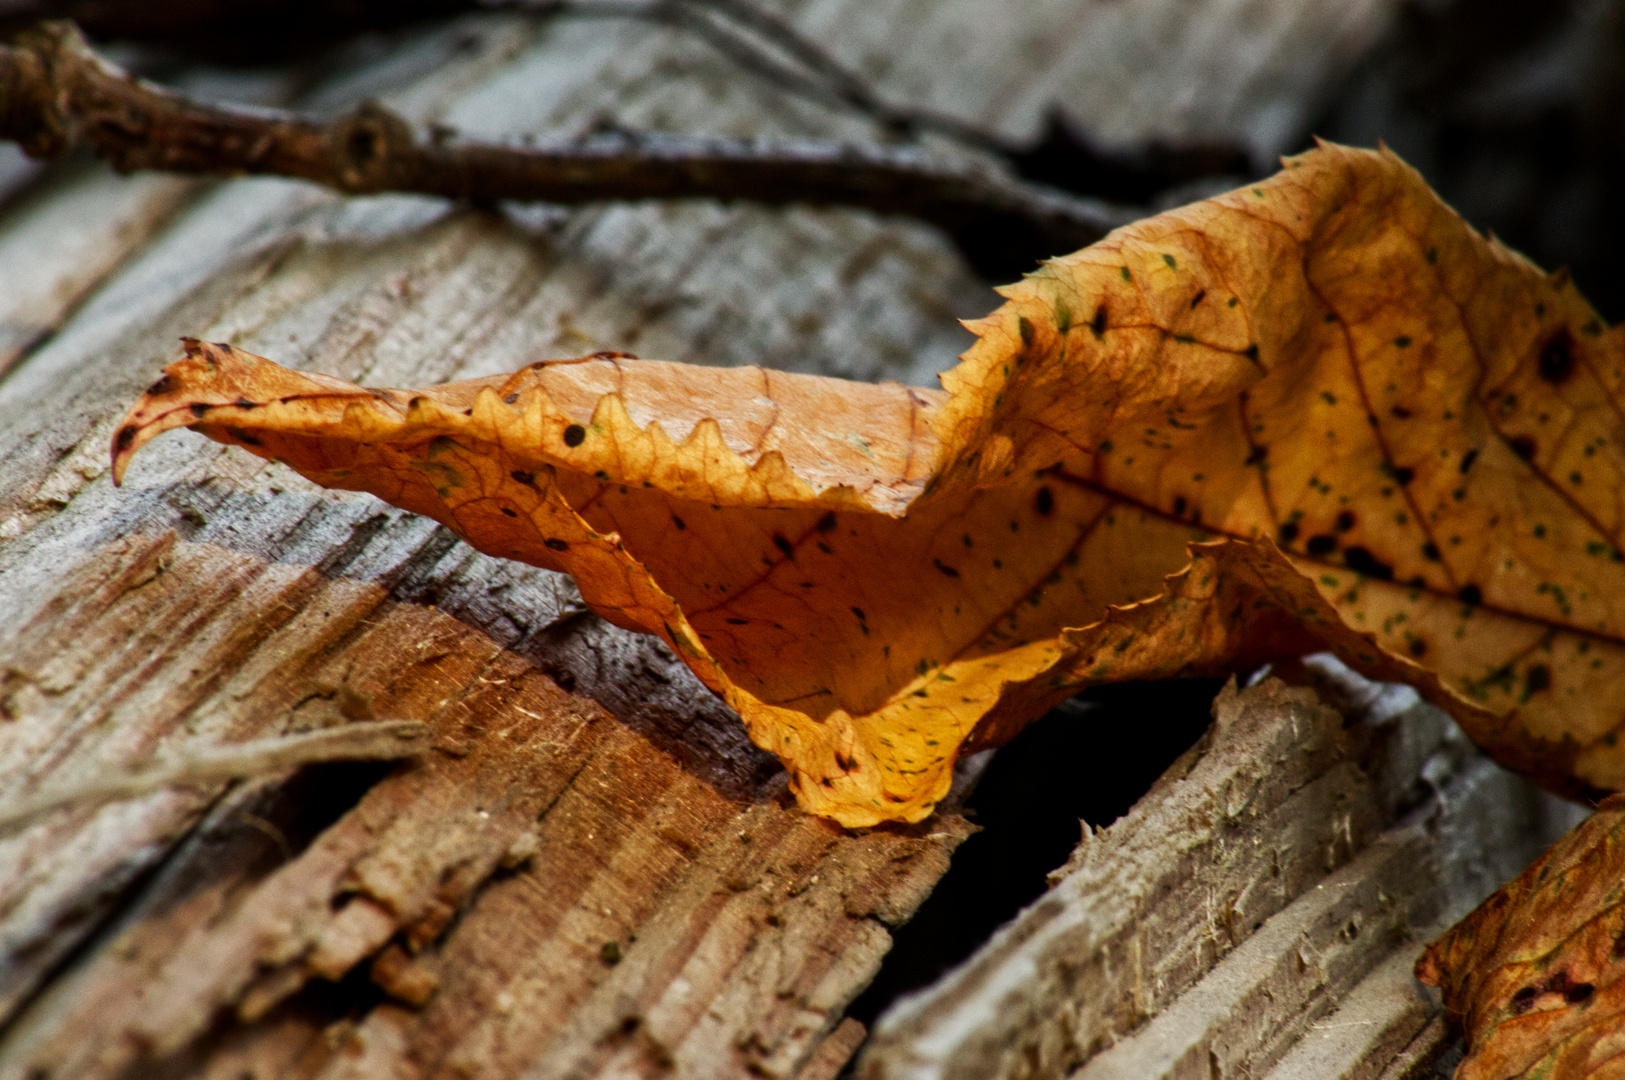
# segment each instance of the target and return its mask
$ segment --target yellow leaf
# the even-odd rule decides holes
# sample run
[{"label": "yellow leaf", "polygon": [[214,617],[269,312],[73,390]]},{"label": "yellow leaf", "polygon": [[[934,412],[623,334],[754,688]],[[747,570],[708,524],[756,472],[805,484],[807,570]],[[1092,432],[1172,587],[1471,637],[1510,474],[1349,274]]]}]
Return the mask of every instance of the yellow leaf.
[{"label": "yellow leaf", "polygon": [[1614,741],[1625,714],[1625,560],[1621,556],[1622,346],[1573,288],[1471,230],[1392,154],[1326,146],[1294,159],[1272,180],[1134,224],[1001,290],[1007,303],[972,327],[981,337],[934,391],[744,369],[698,368],[603,354],[420,391],[366,390],[200,342],[133,409],[114,440],[116,476],[146,439],[178,425],[283,461],[325,486],[364,490],[443,522],[481,550],[574,574],[589,605],[617,624],[660,635],[787,765],[802,805],[852,826],[923,818],[948,789],[956,755],[1006,739],[1031,717],[1090,682],[1214,672],[1328,646],[1369,676],[1411,680],[1504,763],[1564,793],[1625,786],[1625,752]]}]

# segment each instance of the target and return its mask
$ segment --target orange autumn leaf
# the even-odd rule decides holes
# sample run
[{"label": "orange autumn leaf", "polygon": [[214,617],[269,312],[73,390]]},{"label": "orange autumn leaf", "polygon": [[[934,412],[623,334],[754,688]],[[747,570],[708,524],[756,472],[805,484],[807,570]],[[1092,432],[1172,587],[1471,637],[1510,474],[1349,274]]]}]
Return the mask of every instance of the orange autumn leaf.
[{"label": "orange autumn leaf", "polygon": [[372,390],[292,371],[229,347],[195,343],[132,410],[113,441],[116,477],[144,441],[180,425],[288,464],[324,486],[363,490],[443,522],[482,551],[574,574],[586,602],[611,622],[658,635],[740,713],[754,741],[782,757],[803,806],[852,826],[924,818],[948,789],[956,755],[1006,739],[1032,717],[1091,682],[1226,671],[1251,661],[1331,647],[1368,676],[1412,681],[1502,762],[1562,792],[1625,787],[1625,748],[1613,745],[1625,715],[1625,589],[1621,343],[1561,275],[1550,276],[1466,226],[1394,155],[1327,146],[1294,159],[1272,180],[1134,224],[1001,290],[1007,303],[970,327],[981,337],[935,391],[745,369],[702,368],[602,354],[424,390]]},{"label": "orange autumn leaf", "polygon": [[1625,1076],[1625,836],[1625,795],[1604,800],[1597,811],[1425,951],[1415,970],[1421,982],[1442,988],[1446,1009],[1462,1024],[1469,1052],[1455,1074],[1456,1080],[1509,1080],[1519,1077],[1565,1080]]}]

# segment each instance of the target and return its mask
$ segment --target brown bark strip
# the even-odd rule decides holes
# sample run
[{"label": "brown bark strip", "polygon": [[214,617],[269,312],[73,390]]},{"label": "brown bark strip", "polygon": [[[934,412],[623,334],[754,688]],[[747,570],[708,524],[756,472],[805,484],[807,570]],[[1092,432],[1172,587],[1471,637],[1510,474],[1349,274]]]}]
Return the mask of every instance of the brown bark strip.
[{"label": "brown bark strip", "polygon": [[569,205],[610,200],[705,198],[784,204],[843,205],[911,216],[947,230],[984,268],[1019,267],[1090,244],[1127,218],[1104,205],[1000,177],[989,170],[936,163],[915,150],[819,142],[784,143],[611,132],[553,144],[513,146],[440,136],[420,138],[401,116],[373,102],[328,123],[286,112],[206,105],[131,77],[98,56],[71,23],[44,22],[19,34],[12,45],[0,46],[0,137],[18,142],[34,157],[59,157],[75,146],[89,146],[123,172],[147,169],[206,175],[260,174],[302,178],[355,195],[394,191],[479,200],[541,201]]}]

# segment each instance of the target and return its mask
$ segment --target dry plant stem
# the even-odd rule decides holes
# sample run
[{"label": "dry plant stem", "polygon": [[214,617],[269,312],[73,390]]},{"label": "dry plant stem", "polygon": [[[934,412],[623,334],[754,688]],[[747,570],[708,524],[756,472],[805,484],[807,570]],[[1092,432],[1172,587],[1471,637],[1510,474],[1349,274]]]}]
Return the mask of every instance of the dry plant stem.
[{"label": "dry plant stem", "polygon": [[943,227],[986,269],[1021,265],[1087,245],[1126,219],[1124,212],[972,168],[937,165],[916,151],[815,142],[784,143],[607,133],[549,145],[506,145],[447,138],[420,139],[400,116],[373,103],[329,122],[283,112],[209,106],[132,78],[98,57],[70,23],[41,23],[0,48],[0,138],[18,141],[32,157],[56,157],[76,146],[89,146],[123,172],[144,169],[211,175],[259,174],[303,178],[349,193],[407,192],[479,200],[516,200],[574,204],[600,201],[702,197],[780,205],[795,203],[853,206],[908,215]]},{"label": "dry plant stem", "polygon": [[122,773],[49,789],[0,807],[0,835],[14,831],[55,810],[72,807],[81,809],[145,795],[172,785],[195,782],[247,779],[310,764],[333,761],[392,760],[413,756],[427,750],[429,734],[427,726],[419,721],[383,721],[267,738],[235,745],[180,749],[145,761]]}]

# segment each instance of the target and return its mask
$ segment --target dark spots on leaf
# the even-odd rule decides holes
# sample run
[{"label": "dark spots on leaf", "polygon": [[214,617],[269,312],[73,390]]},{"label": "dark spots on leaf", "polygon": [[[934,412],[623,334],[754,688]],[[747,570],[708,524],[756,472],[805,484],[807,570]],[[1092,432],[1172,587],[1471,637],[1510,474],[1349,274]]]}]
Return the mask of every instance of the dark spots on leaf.
[{"label": "dark spots on leaf", "polygon": [[1035,332],[1033,325],[1024,315],[1018,318],[1018,329],[1020,337],[1024,347],[1030,347],[1033,341]]},{"label": "dark spots on leaf", "polygon": [[1430,540],[1422,545],[1422,554],[1427,561],[1437,562],[1441,560],[1441,553],[1436,543]]},{"label": "dark spots on leaf", "polygon": [[1402,349],[1407,348],[1412,344],[1412,340],[1409,336],[1401,335],[1393,339],[1394,346]]},{"label": "dark spots on leaf", "polygon": [[785,556],[793,560],[794,556],[794,548],[791,542],[780,533],[774,533],[772,537],[772,541],[776,548]]},{"label": "dark spots on leaf", "polygon": [[823,553],[827,555],[833,555],[833,548],[827,543],[821,540],[816,542],[816,547]]},{"label": "dark spots on leaf", "polygon": [[816,529],[820,532],[827,533],[833,531],[837,526],[837,520],[834,512],[830,511],[825,513],[816,524]]},{"label": "dark spots on leaf", "polygon": [[200,403],[192,403],[189,407],[190,412],[196,417],[200,418],[204,416],[214,407],[208,404],[199,402]]},{"label": "dark spots on leaf", "polygon": [[561,552],[569,550],[570,545],[566,541],[554,538],[544,540],[544,544],[548,549]]},{"label": "dark spots on leaf", "polygon": [[1035,498],[1035,509],[1039,515],[1047,517],[1053,513],[1055,506],[1053,492],[1047,485],[1039,489]]},{"label": "dark spots on leaf", "polygon": [[1343,551],[1344,562],[1350,569],[1363,576],[1385,581],[1391,581],[1395,575],[1393,566],[1380,561],[1364,546],[1350,546]]},{"label": "dark spots on leaf", "polygon": [[860,608],[853,606],[850,609],[860,622],[866,621],[866,613]]},{"label": "dark spots on leaf", "polygon": [[517,512],[508,507],[501,507],[500,509],[503,514],[511,518],[517,518],[518,516]]},{"label": "dark spots on leaf", "polygon": [[1525,683],[1523,693],[1523,698],[1526,702],[1533,694],[1549,689],[1552,682],[1551,670],[1546,664],[1535,664],[1528,668],[1525,674]]},{"label": "dark spots on leaf", "polygon": [[1186,499],[1182,496],[1176,496],[1173,503],[1173,512],[1175,516],[1181,517],[1185,514],[1187,507]]},{"label": "dark spots on leaf", "polygon": [[1537,452],[1537,443],[1531,436],[1524,435],[1515,437],[1509,440],[1509,445],[1517,456],[1526,461],[1532,461]]},{"label": "dark spots on leaf", "polygon": [[1177,263],[1173,255],[1162,253],[1162,258],[1165,264],[1171,269],[1177,269]]},{"label": "dark spots on leaf", "polygon": [[971,536],[967,533],[962,535],[962,542],[966,548],[974,547],[974,542]]},{"label": "dark spots on leaf", "polygon": [[1254,446],[1243,463],[1248,466],[1255,465],[1265,460],[1268,450],[1267,446]]},{"label": "dark spots on leaf", "polygon": [[1532,1005],[1533,1001],[1539,992],[1535,986],[1527,985],[1515,992],[1511,999],[1511,1004],[1514,1011],[1520,1013],[1527,1011]]},{"label": "dark spots on leaf", "polygon": [[1108,314],[1106,305],[1102,303],[1097,309],[1090,324],[1090,328],[1096,339],[1101,339],[1107,327]]},{"label": "dark spots on leaf", "polygon": [[1408,643],[1407,650],[1413,658],[1420,658],[1424,656],[1427,651],[1427,647],[1426,642],[1419,638],[1413,638]]},{"label": "dark spots on leaf", "polygon": [[1306,551],[1312,556],[1320,557],[1330,554],[1336,550],[1338,546],[1337,538],[1330,534],[1318,534],[1308,539],[1305,546]]},{"label": "dark spots on leaf", "polygon": [[837,766],[845,773],[852,773],[856,768],[856,764],[854,760],[846,756],[840,752],[836,750],[835,755]]},{"label": "dark spots on leaf", "polygon": [[725,620],[728,625],[748,625],[749,621],[748,619],[730,617]]},{"label": "dark spots on leaf", "polygon": [[565,444],[570,447],[578,447],[584,442],[586,435],[584,427],[578,424],[571,424],[564,429],[562,437]]},{"label": "dark spots on leaf", "polygon": [[522,485],[534,487],[535,478],[534,473],[527,471],[519,470],[515,470],[510,473],[511,478]]},{"label": "dark spots on leaf", "polygon": [[608,481],[610,477],[609,473],[604,470],[599,470],[594,473],[594,477],[599,480]]},{"label": "dark spots on leaf", "polygon": [[960,577],[959,571],[953,567],[946,564],[939,559],[933,557],[933,565],[941,572],[945,575],[954,578]]},{"label": "dark spots on leaf", "polygon": [[1205,297],[1206,293],[1205,288],[1197,293],[1190,303],[1190,307],[1193,311]]},{"label": "dark spots on leaf", "polygon": [[1568,988],[1564,995],[1565,1001],[1571,1005],[1581,1004],[1590,998],[1594,992],[1594,985],[1590,983],[1578,983]]},{"label": "dark spots on leaf", "polygon": [[1337,532],[1348,532],[1354,528],[1356,521],[1355,516],[1352,511],[1345,510],[1339,513],[1334,522],[1334,527]]},{"label": "dark spots on leaf", "polygon": [[135,425],[129,425],[120,429],[115,436],[114,443],[116,452],[123,452],[129,449],[136,437],[138,429]]},{"label": "dark spots on leaf", "polygon": [[1479,453],[1478,448],[1474,448],[1467,451],[1463,456],[1459,466],[1459,472],[1464,475],[1468,473],[1474,464]]},{"label": "dark spots on leaf", "polygon": [[1553,334],[1541,348],[1538,361],[1538,370],[1541,378],[1554,385],[1563,385],[1573,375],[1576,364],[1574,353],[1574,339],[1566,327]]},{"label": "dark spots on leaf", "polygon": [[235,406],[245,411],[250,411],[258,407],[258,403],[252,401],[241,395],[234,403]]},{"label": "dark spots on leaf", "polygon": [[1437,264],[1438,252],[1436,247],[1430,247],[1426,255],[1427,261],[1431,264]]},{"label": "dark spots on leaf", "polygon": [[1478,585],[1470,583],[1460,588],[1457,595],[1459,600],[1463,603],[1472,606],[1479,606],[1482,602],[1482,591]]},{"label": "dark spots on leaf", "polygon": [[1411,410],[1400,405],[1393,405],[1390,410],[1391,415],[1398,419],[1409,419],[1414,415]]},{"label": "dark spots on leaf", "polygon": [[1407,486],[1413,481],[1415,474],[1414,468],[1406,467],[1397,467],[1392,470],[1393,479],[1401,486]]},{"label": "dark spots on leaf", "polygon": [[503,400],[506,404],[511,405],[515,404],[519,398],[518,392],[512,392],[504,397]]},{"label": "dark spots on leaf", "polygon": [[671,514],[671,519],[675,527],[680,531],[685,531],[687,527],[685,521],[679,516],[675,514]]},{"label": "dark spots on leaf", "polygon": [[164,395],[172,392],[175,388],[175,384],[173,378],[166,374],[153,383],[145,392],[149,395]]},{"label": "dark spots on leaf", "polygon": [[1291,544],[1296,538],[1299,532],[1299,528],[1297,524],[1289,521],[1279,526],[1277,537],[1280,544]]},{"label": "dark spots on leaf", "polygon": [[1244,356],[1255,364],[1259,363],[1259,349],[1257,343],[1250,344],[1243,352]]}]

